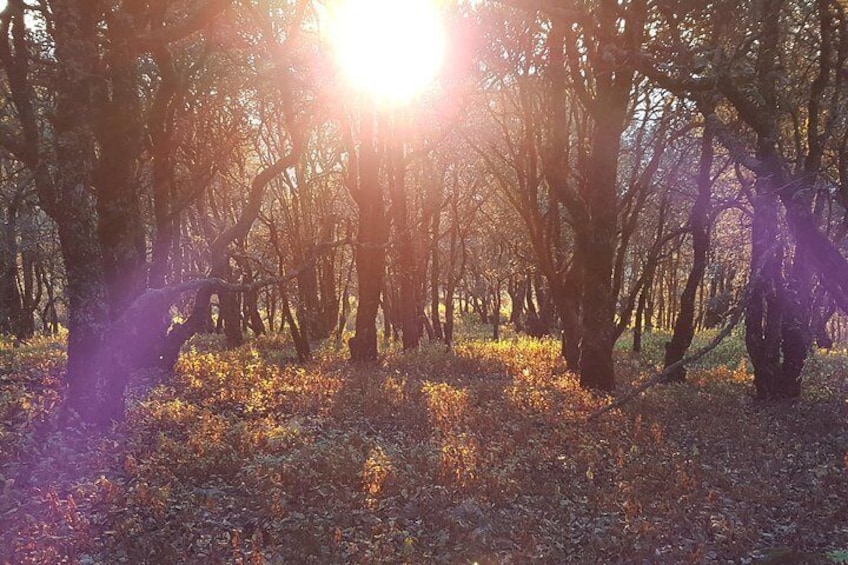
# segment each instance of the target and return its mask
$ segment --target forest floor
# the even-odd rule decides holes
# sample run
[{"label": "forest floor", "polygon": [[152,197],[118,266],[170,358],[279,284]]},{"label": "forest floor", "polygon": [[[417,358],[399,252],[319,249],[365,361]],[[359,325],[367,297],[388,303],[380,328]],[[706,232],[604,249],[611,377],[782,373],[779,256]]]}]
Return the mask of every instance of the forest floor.
[{"label": "forest floor", "polygon": [[[105,563],[620,563],[848,563],[848,354],[818,352],[808,366],[802,400],[767,406],[752,402],[741,340],[732,339],[690,372],[688,384],[656,387],[631,403],[588,424],[584,417],[609,401],[583,392],[561,364],[556,341],[509,338],[497,343],[478,338],[462,341],[452,351],[433,344],[411,353],[389,352],[377,366],[352,366],[330,345],[306,366],[290,361],[286,342],[262,337],[233,352],[221,351],[215,339],[198,340],[166,381],[142,380],[134,388],[126,420],[106,434],[55,426],[64,354],[62,343],[41,339],[19,348],[0,347],[0,564]],[[622,391],[649,376],[661,350],[662,336],[652,336],[641,358],[619,350],[616,363]]]}]

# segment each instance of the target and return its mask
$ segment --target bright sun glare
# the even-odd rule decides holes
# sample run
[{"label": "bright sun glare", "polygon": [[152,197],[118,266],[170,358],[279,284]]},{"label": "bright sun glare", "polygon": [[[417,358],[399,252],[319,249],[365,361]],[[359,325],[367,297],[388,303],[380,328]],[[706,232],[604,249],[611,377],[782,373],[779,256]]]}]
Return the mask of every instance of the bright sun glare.
[{"label": "bright sun glare", "polygon": [[446,35],[436,0],[340,0],[330,9],[326,29],[337,59],[346,78],[354,87],[371,96],[376,103],[392,105],[404,104],[423,91],[434,81],[441,67],[446,48]]}]

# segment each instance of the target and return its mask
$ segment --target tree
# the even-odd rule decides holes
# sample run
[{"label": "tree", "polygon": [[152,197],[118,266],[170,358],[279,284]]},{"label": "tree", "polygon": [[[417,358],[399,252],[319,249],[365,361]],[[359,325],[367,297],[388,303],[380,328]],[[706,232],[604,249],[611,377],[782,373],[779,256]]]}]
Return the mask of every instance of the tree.
[{"label": "tree", "polygon": [[[117,342],[115,336],[126,332],[110,332],[111,324],[126,323],[125,313],[134,309],[148,281],[161,285],[165,277],[168,251],[174,240],[176,218],[184,207],[174,189],[174,123],[193,79],[216,45],[211,40],[195,51],[192,40],[213,24],[229,3],[217,0],[194,5],[160,2],[149,4],[129,3],[116,8],[102,3],[66,2],[44,3],[35,8],[14,0],[0,18],[5,39],[0,45],[0,58],[14,107],[15,127],[4,131],[0,143],[32,172],[39,204],[56,223],[67,280],[65,289],[69,313],[68,406],[90,421],[114,418],[122,412],[123,384],[132,365],[154,363],[160,351],[155,347],[145,348],[148,358],[131,351],[139,344]],[[212,256],[218,266],[229,242],[247,233],[261,205],[265,183],[287,165],[285,161],[272,164],[254,180],[251,197],[241,217],[212,244]],[[141,160],[147,151],[146,140],[161,144],[153,148],[157,231],[153,265],[148,277],[145,218],[140,201],[147,188]],[[161,76],[148,108],[140,97],[152,57]],[[181,46],[195,57],[194,64],[181,68],[186,74],[176,78],[175,56],[168,48],[182,40]],[[147,325],[156,344],[168,327],[162,320],[169,305],[160,304]],[[54,97],[44,97],[43,83],[56,92]],[[29,26],[26,18],[34,18],[41,25]]]},{"label": "tree", "polygon": [[[746,317],[746,340],[754,367],[758,396],[765,399],[795,397],[800,393],[800,373],[810,345],[810,309],[811,276],[814,271],[842,309],[848,304],[841,276],[848,273],[848,263],[821,227],[818,215],[823,200],[829,198],[828,173],[836,163],[827,163],[831,155],[839,159],[845,128],[832,117],[843,100],[839,93],[843,79],[837,69],[846,56],[836,46],[837,39],[846,37],[844,5],[826,0],[807,5],[778,0],[741,5],[732,1],[664,13],[670,33],[653,48],[658,55],[642,69],[660,84],[699,103],[718,140],[741,166],[754,174],[753,180],[740,173],[740,181],[748,188],[753,205],[751,276],[754,289]],[[812,46],[799,41],[800,22],[811,20],[819,22]],[[682,28],[697,26],[698,31],[686,35],[693,39],[681,50]],[[791,58],[802,53],[812,64],[786,65]],[[720,97],[717,106],[703,104],[714,93]],[[671,54],[675,61],[659,62]],[[800,52],[796,46],[803,45],[808,49]],[[797,127],[806,120],[807,128]]]},{"label": "tree", "polygon": [[366,109],[360,117],[359,143],[354,143],[352,135],[347,135],[348,150],[350,157],[349,164],[348,188],[359,210],[357,238],[355,252],[358,293],[356,321],[356,332],[349,342],[351,361],[373,361],[377,359],[377,337],[376,322],[384,276],[389,227],[387,221],[384,200],[384,192],[380,177],[380,169],[383,156],[379,143],[376,114]]},{"label": "tree", "polygon": [[[689,214],[689,227],[692,237],[692,247],[693,255],[692,264],[680,300],[680,305],[671,340],[666,343],[664,364],[666,368],[682,359],[692,342],[695,331],[696,294],[706,271],[710,242],[710,205],[713,181],[714,141],[712,132],[709,126],[702,132],[700,155],[696,179],[697,195]],[[683,382],[685,378],[685,367],[681,367],[669,375],[669,381]]]}]

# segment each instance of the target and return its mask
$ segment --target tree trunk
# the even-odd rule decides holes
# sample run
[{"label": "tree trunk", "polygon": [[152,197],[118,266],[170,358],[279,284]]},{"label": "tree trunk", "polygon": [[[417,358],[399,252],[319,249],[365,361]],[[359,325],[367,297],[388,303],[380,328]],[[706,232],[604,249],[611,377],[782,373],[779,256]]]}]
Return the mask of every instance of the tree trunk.
[{"label": "tree trunk", "polygon": [[402,331],[403,350],[409,350],[418,347],[420,340],[420,325],[418,317],[418,261],[409,223],[405,177],[404,151],[402,143],[395,138],[392,131],[389,137],[389,158],[391,211],[397,240],[397,258],[399,285],[399,290],[395,308]]},{"label": "tree trunk", "polygon": [[103,62],[109,70],[109,93],[100,93],[102,98],[94,98],[98,113],[94,127],[97,137],[100,156],[92,179],[96,190],[98,234],[102,251],[104,275],[106,281],[112,319],[116,320],[144,290],[147,278],[144,217],[141,210],[137,175],[138,159],[143,147],[145,133],[141,119],[141,111],[139,75],[136,67],[138,55],[133,37],[136,30],[134,8],[123,6],[122,17],[107,18],[106,35],[110,43]]},{"label": "tree trunk", "polygon": [[[171,373],[178,360],[181,348],[191,337],[198,333],[212,331],[211,304],[211,298],[215,291],[211,286],[202,288],[196,293],[191,314],[185,321],[174,325],[168,332],[164,342],[160,365],[161,370]],[[220,278],[218,272],[214,271],[209,276]]]},{"label": "tree trunk", "polygon": [[[66,378],[68,385],[68,406],[80,414],[84,421],[95,422],[103,412],[100,400],[100,345],[109,323],[109,314],[105,281],[99,267],[100,259],[93,208],[93,203],[89,202],[91,214],[87,215],[64,217],[58,224],[62,253],[67,279],[65,290],[69,310],[68,333],[68,358]],[[80,199],[74,207],[69,206],[68,210],[81,210],[86,206],[82,201],[88,195],[77,193]]]},{"label": "tree trunk", "polygon": [[[339,317],[340,298],[337,283],[336,265],[337,257],[335,251],[319,258],[317,262],[319,297],[319,320],[316,337],[322,339],[328,338],[336,327]],[[322,219],[321,242],[330,242],[336,239],[336,226],[338,218],[332,214]]]},{"label": "tree trunk", "polygon": [[[689,221],[693,242],[693,256],[692,265],[683,291],[680,298],[680,307],[672,338],[665,346],[664,368],[667,368],[681,360],[691,344],[695,330],[695,314],[697,293],[707,267],[710,240],[709,233],[709,219],[712,181],[713,147],[713,136],[710,126],[705,126],[701,146],[701,152],[697,182],[698,193],[689,215]],[[682,366],[669,374],[669,382],[685,382],[686,368]]]},{"label": "tree trunk", "polygon": [[754,370],[754,380],[758,397],[765,398],[792,392],[791,388],[784,390],[780,383],[780,312],[782,305],[779,294],[782,288],[781,273],[783,254],[777,229],[779,220],[775,203],[768,195],[762,196],[754,196],[754,214],[752,225],[751,281],[752,289],[751,296],[746,307],[746,345]]},{"label": "tree trunk", "polygon": [[580,382],[582,387],[609,391],[615,390],[615,376],[612,356],[614,343],[614,314],[615,298],[612,294],[612,278],[616,247],[617,213],[616,175],[624,108],[617,110],[610,107],[609,114],[596,114],[589,173],[585,192],[592,221],[577,234],[577,243],[582,263],[583,288],[582,311],[582,336],[580,362]]},{"label": "tree trunk", "polygon": [[[449,346],[453,345],[456,299],[455,295],[457,285],[462,276],[464,269],[465,250],[460,236],[459,219],[455,199],[453,205],[453,214],[450,232],[448,255],[448,265],[446,283],[444,287],[445,316],[444,327],[444,343]],[[459,260],[460,265],[456,265]]]},{"label": "tree trunk", "polygon": [[800,395],[800,374],[807,350],[800,293],[790,287],[791,281],[783,278],[784,245],[779,234],[780,219],[777,208],[777,201],[767,189],[769,178],[757,180],[758,189],[754,201],[754,217],[752,223],[752,293],[746,309],[746,344],[754,369],[754,381],[757,397],[762,400],[778,400],[795,398]]},{"label": "tree trunk", "polygon": [[561,352],[569,370],[578,373],[580,369],[580,344],[582,332],[582,327],[580,317],[580,300],[582,292],[582,285],[579,261],[575,258],[565,275],[559,294],[560,296],[557,302],[559,306],[559,314],[562,325],[562,335]]},{"label": "tree trunk", "polygon": [[97,227],[96,203],[90,191],[95,155],[94,136],[90,126],[94,117],[90,111],[91,100],[95,99],[92,76],[97,76],[100,67],[94,19],[80,2],[59,2],[54,8],[56,45],[55,49],[62,85],[58,92],[56,115],[54,121],[57,165],[55,201],[44,201],[44,189],[38,194],[43,207],[54,212],[67,280],[65,292],[68,302],[68,358],[66,379],[68,383],[68,407],[77,411],[85,421],[96,421],[101,413],[99,388],[100,346],[110,318],[107,291]]},{"label": "tree trunk", "polygon": [[581,387],[610,391],[615,389],[615,377],[612,357],[614,328],[613,321],[614,314],[611,294],[612,261],[614,257],[614,246],[610,240],[615,235],[602,228],[609,222],[600,222],[595,230],[597,238],[594,243],[583,241],[585,283],[582,304],[582,338],[579,364]]},{"label": "tree trunk", "polygon": [[487,325],[489,322],[489,305],[487,297],[485,295],[481,297],[474,296],[473,301],[475,312],[480,316],[480,320],[483,325]]},{"label": "tree trunk", "polygon": [[533,298],[533,280],[530,272],[528,271],[525,276],[525,284],[524,288],[525,290],[524,298],[526,302],[526,309],[528,313],[528,317],[531,314],[538,317],[538,310]]},{"label": "tree trunk", "polygon": [[338,323],[336,329],[336,343],[337,347],[341,347],[344,333],[346,330],[350,304],[350,284],[354,265],[352,261],[348,267],[348,269],[340,299]]},{"label": "tree trunk", "polygon": [[25,340],[33,336],[35,332],[35,324],[34,315],[42,299],[44,288],[40,274],[40,258],[37,244],[38,230],[34,220],[34,211],[31,206],[26,205],[21,212],[20,227],[21,247],[20,251],[22,282],[21,297],[21,312],[13,330],[18,339]]},{"label": "tree trunk", "polygon": [[297,357],[300,362],[305,362],[311,359],[311,349],[309,341],[305,335],[301,331],[292,314],[286,292],[283,288],[282,293],[282,307],[284,319],[288,323],[292,339],[295,346]]},{"label": "tree trunk", "polygon": [[440,264],[439,241],[440,218],[441,214],[438,209],[433,215],[432,226],[432,241],[430,283],[430,308],[434,339],[438,340],[442,340],[444,336],[443,331],[440,314],[440,302],[439,298],[440,282]]},{"label": "tree trunk", "polygon": [[576,242],[582,263],[583,288],[582,311],[583,326],[580,363],[580,382],[582,387],[611,392],[615,387],[615,375],[612,355],[615,337],[615,297],[613,293],[613,276],[618,226],[618,210],[617,175],[622,133],[624,129],[634,80],[634,70],[612,53],[612,47],[617,45],[636,50],[641,46],[646,16],[646,1],[631,2],[626,14],[626,33],[622,32],[620,7],[617,0],[600,0],[596,10],[597,25],[594,40],[598,48],[591,60],[595,97],[592,108],[593,129],[586,176],[581,188],[589,222],[575,224]]},{"label": "tree trunk", "polygon": [[[241,304],[241,298],[240,294],[229,290],[221,289],[217,292],[219,305],[219,315],[225,337],[226,348],[235,348],[241,346],[245,340],[242,331]],[[228,258],[224,265],[224,275],[223,279],[232,283],[233,271]]]},{"label": "tree trunk", "polygon": [[18,273],[17,218],[17,204],[14,202],[5,209],[5,218],[0,235],[0,333],[7,334],[18,333],[18,322],[22,315],[22,301],[17,279]]},{"label": "tree trunk", "polygon": [[499,280],[493,287],[493,310],[491,318],[493,331],[492,334],[494,341],[499,341],[500,337],[500,330],[501,318],[500,314],[501,304],[501,283]]},{"label": "tree trunk", "polygon": [[455,301],[455,292],[453,284],[449,283],[447,284],[445,290],[445,310],[444,333],[444,343],[449,346],[453,344],[454,335]]},{"label": "tree trunk", "polygon": [[828,324],[830,320],[835,312],[835,305],[829,299],[824,306],[820,306],[814,310],[811,325],[812,336],[814,336],[816,345],[820,348],[827,350],[833,349],[834,344],[834,340],[828,329]]},{"label": "tree trunk", "polygon": [[511,307],[510,317],[509,321],[513,326],[516,331],[522,331],[525,314],[524,303],[523,297],[526,293],[523,280],[516,280],[516,277],[509,277],[507,292],[510,297]]},{"label": "tree trunk", "polygon": [[374,128],[374,116],[369,112],[363,110],[358,170],[359,176],[357,185],[353,193],[359,209],[359,230],[355,253],[358,286],[359,292],[354,336],[349,342],[351,361],[375,361],[378,355],[376,322],[385,268],[385,248],[387,231],[383,200],[383,192],[379,177],[380,161]]},{"label": "tree trunk", "polygon": [[644,318],[644,314],[646,310],[646,303],[647,295],[651,287],[652,281],[646,281],[645,285],[640,292],[638,304],[636,310],[634,325],[633,329],[632,352],[637,353],[641,353],[642,349],[642,339]]},{"label": "tree trunk", "polygon": [[[248,328],[252,331],[254,335],[263,335],[266,333],[265,326],[259,311],[259,293],[258,289],[252,289],[244,292],[242,301],[243,309],[243,318]],[[251,284],[254,280],[253,273],[248,264],[243,264],[242,269],[243,273],[242,282],[247,285]]]},{"label": "tree trunk", "polygon": [[546,277],[543,277],[541,273],[536,273],[536,281],[535,285],[538,299],[539,307],[540,329],[544,335],[550,335],[552,326],[557,315],[556,308],[556,304]]},{"label": "tree trunk", "polygon": [[[297,279],[298,298],[296,319],[303,335],[314,338],[320,338],[321,329],[320,324],[320,302],[318,288],[318,281],[317,266],[313,265],[306,269]],[[296,260],[303,260],[302,256]]]}]

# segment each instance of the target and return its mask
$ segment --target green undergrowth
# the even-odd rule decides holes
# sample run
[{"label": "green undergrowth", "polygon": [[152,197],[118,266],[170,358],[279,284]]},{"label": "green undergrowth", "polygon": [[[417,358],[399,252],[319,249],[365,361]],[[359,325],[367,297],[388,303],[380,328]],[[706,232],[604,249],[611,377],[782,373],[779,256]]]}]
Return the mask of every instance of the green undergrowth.
[{"label": "green undergrowth", "polygon": [[[742,363],[749,367],[744,341],[744,337],[740,328],[736,329],[716,347],[691,367],[705,369],[712,369],[720,366],[737,367]],[[646,364],[653,366],[661,366],[664,360],[665,350],[665,345],[671,338],[671,332],[662,330],[645,333],[642,338],[642,349],[640,357]],[[708,330],[700,333],[695,336],[689,352],[691,353],[707,346],[717,336],[718,330]],[[629,331],[623,334],[616,344],[616,350],[623,353],[632,351],[632,336]]]},{"label": "green undergrowth", "polygon": [[[317,361],[295,364],[287,340],[267,336],[228,353],[215,338],[196,339],[181,359],[174,375],[139,380],[133,388],[126,420],[104,435],[79,427],[59,431],[55,421],[64,351],[61,343],[44,340],[19,348],[0,346],[0,414],[3,418],[0,459],[0,563],[655,563],[752,562],[834,563],[848,547],[847,354],[817,353],[808,366],[803,398],[793,404],[759,405],[750,400],[750,377],[736,337],[691,371],[688,384],[655,388],[628,405],[587,424],[584,418],[610,400],[581,390],[558,356],[559,342],[511,336],[499,342],[466,338],[451,349],[432,344],[406,354],[391,348],[378,365],[350,365],[333,342],[317,348]],[[651,375],[663,336],[647,336],[644,358],[618,350],[615,363],[622,390]]]}]

